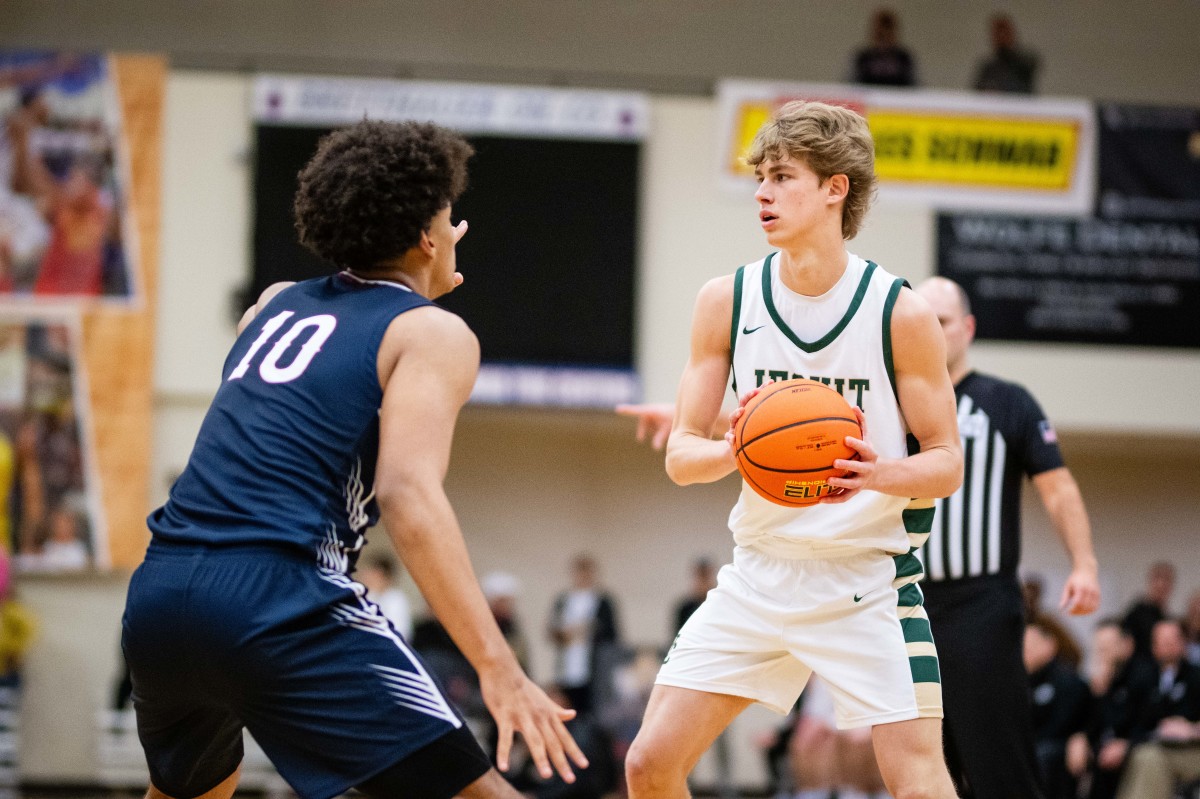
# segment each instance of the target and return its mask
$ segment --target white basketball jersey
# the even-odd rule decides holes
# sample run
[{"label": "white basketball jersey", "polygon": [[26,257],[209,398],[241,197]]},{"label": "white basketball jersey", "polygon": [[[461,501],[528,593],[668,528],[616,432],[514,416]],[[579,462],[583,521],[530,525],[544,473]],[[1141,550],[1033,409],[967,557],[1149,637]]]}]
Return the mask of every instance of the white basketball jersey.
[{"label": "white basketball jersey", "polygon": [[[779,258],[776,253],[739,269],[735,279],[731,348],[735,392],[740,395],[768,381],[805,377],[829,385],[865,412],[869,443],[883,458],[901,458],[907,455],[907,427],[897,400],[891,349],[891,313],[904,281],[850,253],[845,273],[829,291],[815,298],[794,293],[781,282]],[[729,525],[736,543],[779,557],[824,557],[868,549],[906,554],[910,546],[901,514],[910,499],[864,490],[845,503],[789,508],[765,500],[743,481],[741,496],[730,514]]]}]

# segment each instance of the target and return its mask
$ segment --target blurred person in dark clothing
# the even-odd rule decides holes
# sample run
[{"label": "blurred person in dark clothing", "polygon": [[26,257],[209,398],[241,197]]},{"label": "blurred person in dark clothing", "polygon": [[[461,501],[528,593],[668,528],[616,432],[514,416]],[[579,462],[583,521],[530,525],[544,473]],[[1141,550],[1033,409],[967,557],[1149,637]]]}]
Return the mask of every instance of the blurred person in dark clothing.
[{"label": "blurred person in dark clothing", "polygon": [[1128,764],[1117,795],[1118,799],[1172,799],[1175,784],[1200,779],[1200,667],[1185,661],[1186,642],[1182,623],[1174,618],[1157,622],[1152,631],[1152,652],[1156,665],[1154,688],[1131,733]]},{"label": "blurred person in dark clothing", "polygon": [[1040,61],[1036,53],[1018,46],[1014,22],[1009,15],[1001,13],[993,16],[990,21],[990,36],[993,49],[991,55],[980,61],[973,86],[976,90],[995,92],[1030,94],[1035,93]]},{"label": "blurred person in dark clothing", "polygon": [[1128,608],[1122,622],[1133,636],[1135,647],[1135,656],[1151,662],[1153,658],[1151,652],[1151,633],[1156,624],[1167,617],[1169,604],[1175,586],[1176,572],[1174,565],[1163,560],[1152,564],[1147,572],[1145,593]]},{"label": "blurred person in dark clothing", "polygon": [[688,594],[679,600],[675,607],[673,636],[679,631],[687,620],[702,604],[709,590],[716,586],[715,570],[710,559],[701,557],[694,561],[691,572],[691,581]]},{"label": "blurred person in dark clothing", "polygon": [[1116,619],[1106,619],[1099,623],[1093,641],[1094,664],[1090,684],[1096,701],[1088,736],[1092,757],[1090,799],[1113,799],[1128,756],[1130,739],[1155,686],[1155,671],[1147,662],[1134,657],[1134,640],[1126,628]]},{"label": "blurred person in dark clothing", "polygon": [[1060,656],[1060,625],[1047,622],[1048,617],[1042,616],[1033,619],[1026,624],[1023,651],[1025,666],[1029,676],[1033,706],[1032,717],[1036,752],[1048,799],[1074,799],[1076,785],[1067,763],[1068,742],[1073,736],[1084,736],[1091,711],[1091,695],[1087,685],[1072,666]]},{"label": "blurred person in dark clothing", "polygon": [[549,635],[556,648],[556,684],[571,697],[571,706],[581,713],[593,711],[600,700],[610,698],[612,673],[618,659],[620,639],[615,602],[609,593],[599,586],[597,561],[589,555],[578,555],[572,563],[572,586],[556,597],[552,608]]},{"label": "blurred person in dark clothing", "polygon": [[1189,598],[1185,616],[1183,620],[1184,624],[1187,642],[1187,660],[1196,665],[1200,665],[1200,590],[1196,590]]},{"label": "blurred person in dark clothing", "polygon": [[872,17],[870,31],[870,44],[856,53],[853,64],[852,81],[859,84],[890,86],[913,86],[917,85],[915,60],[907,49],[899,44],[899,24],[897,16],[892,9],[882,8],[875,11]]}]

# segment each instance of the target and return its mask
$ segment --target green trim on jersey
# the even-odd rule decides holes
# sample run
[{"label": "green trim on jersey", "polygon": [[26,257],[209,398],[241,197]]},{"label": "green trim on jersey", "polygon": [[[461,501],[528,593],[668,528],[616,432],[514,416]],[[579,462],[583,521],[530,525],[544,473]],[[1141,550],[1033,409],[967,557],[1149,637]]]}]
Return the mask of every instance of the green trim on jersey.
[{"label": "green trim on jersey", "polygon": [[730,332],[730,361],[732,377],[732,389],[736,397],[737,391],[736,374],[732,369],[733,359],[737,340],[743,289],[745,266],[740,266],[735,273],[733,300],[733,307]]},{"label": "green trim on jersey", "polygon": [[891,326],[892,313],[900,292],[901,288],[908,286],[907,281],[901,278],[896,278],[890,288],[884,304],[882,330],[883,352],[886,370],[895,398],[899,401],[898,389],[896,382],[893,355],[893,344]]},{"label": "green trim on jersey", "polygon": [[864,298],[873,273],[878,266],[874,262],[868,261],[868,266],[861,279],[851,303],[843,317],[832,330],[815,342],[804,342],[788,327],[778,312],[773,300],[771,285],[771,264],[776,252],[767,256],[762,269],[762,288],[765,304],[769,314],[778,328],[795,345],[806,353],[812,353],[820,350],[832,343],[847,325],[859,308]]}]

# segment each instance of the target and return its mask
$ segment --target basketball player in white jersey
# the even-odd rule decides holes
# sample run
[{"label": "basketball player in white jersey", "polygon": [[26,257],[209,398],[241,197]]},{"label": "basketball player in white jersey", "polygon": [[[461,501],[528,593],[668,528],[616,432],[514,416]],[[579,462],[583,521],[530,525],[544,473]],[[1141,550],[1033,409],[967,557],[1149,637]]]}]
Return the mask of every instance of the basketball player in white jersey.
[{"label": "basketball player in white jersey", "polygon": [[[666,658],[626,765],[631,799],[687,797],[686,777],[716,736],[754,701],[782,713],[791,708],[812,672],[825,679],[835,697],[839,728],[870,727],[881,772],[894,797],[954,797],[942,755],[941,698],[936,652],[916,583],[922,572],[914,553],[930,530],[933,500],[951,494],[961,483],[962,456],[941,331],[934,313],[902,281],[847,251],[843,242],[856,234],[874,193],[873,144],[864,118],[846,109],[815,103],[784,104],[759,132],[748,156],[761,185],[755,195],[766,240],[778,251],[702,287],[695,307],[690,356],[681,381],[666,457],[667,474],[680,485],[716,481],[736,470],[731,429],[752,390],[772,380],[803,377],[827,382],[860,409],[864,439],[848,438],[859,459],[836,461],[849,475],[828,480],[834,489],[815,506],[789,509],[763,499],[745,484],[729,519],[736,546],[732,564],[722,569],[716,587],[684,626]],[[711,437],[732,368],[736,392],[744,394],[723,440]],[[911,433],[920,449],[910,456],[905,441]]]}]

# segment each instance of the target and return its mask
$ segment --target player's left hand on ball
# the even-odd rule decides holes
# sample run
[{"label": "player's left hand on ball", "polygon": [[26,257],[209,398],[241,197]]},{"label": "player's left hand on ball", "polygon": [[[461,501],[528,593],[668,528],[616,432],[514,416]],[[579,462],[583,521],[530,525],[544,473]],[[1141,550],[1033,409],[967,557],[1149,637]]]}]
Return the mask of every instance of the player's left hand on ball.
[{"label": "player's left hand on ball", "polygon": [[849,472],[845,476],[828,478],[826,482],[836,490],[821,498],[820,502],[827,504],[838,504],[846,501],[862,490],[869,487],[877,465],[878,453],[866,442],[867,428],[865,416],[859,407],[853,409],[861,430],[861,437],[846,436],[845,444],[856,452],[855,459],[838,459],[833,462],[834,467]]}]

